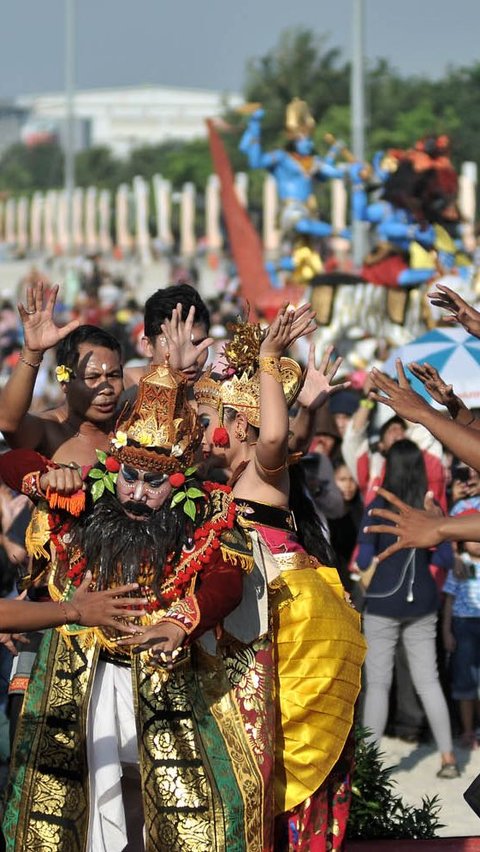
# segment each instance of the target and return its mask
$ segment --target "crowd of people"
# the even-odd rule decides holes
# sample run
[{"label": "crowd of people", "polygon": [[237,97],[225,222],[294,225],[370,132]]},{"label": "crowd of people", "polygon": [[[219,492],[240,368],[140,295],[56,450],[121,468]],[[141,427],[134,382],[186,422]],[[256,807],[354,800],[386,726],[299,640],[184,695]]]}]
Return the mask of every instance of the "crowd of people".
[{"label": "crowd of people", "polygon": [[[57,287],[30,279],[17,316],[9,303],[1,307],[2,387],[0,392],[2,569],[0,606],[2,694],[12,742],[3,826],[7,850],[252,850],[341,850],[344,845],[352,785],[354,714],[376,742],[386,731],[413,741],[432,736],[439,753],[439,778],[459,776],[455,748],[478,748],[480,665],[476,640],[480,622],[480,422],[429,364],[409,366],[448,417],[411,390],[400,362],[396,382],[377,369],[349,376],[330,347],[320,355],[311,344],[307,364],[294,361],[298,342],[316,330],[311,307],[282,308],[270,324],[249,322],[238,295],[206,304],[193,284],[179,283],[154,292],[141,307],[121,281],[106,281],[96,273],[72,305],[63,304]],[[447,287],[438,287],[433,300],[471,333],[480,336],[480,315]]]}]

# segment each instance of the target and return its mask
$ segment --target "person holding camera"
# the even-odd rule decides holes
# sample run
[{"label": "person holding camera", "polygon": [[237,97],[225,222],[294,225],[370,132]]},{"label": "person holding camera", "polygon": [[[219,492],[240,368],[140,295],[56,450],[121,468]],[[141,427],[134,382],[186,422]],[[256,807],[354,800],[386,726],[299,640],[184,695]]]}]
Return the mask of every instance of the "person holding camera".
[{"label": "person holding camera", "polygon": [[[459,702],[460,721],[462,726],[461,745],[466,748],[475,749],[479,746],[475,725],[480,724],[480,541],[465,541],[457,543],[460,555],[456,560],[454,569],[449,571],[443,590],[445,595],[442,627],[444,647],[451,656],[451,664],[452,698]],[[457,516],[480,513],[480,496],[458,501],[451,514]]]}]

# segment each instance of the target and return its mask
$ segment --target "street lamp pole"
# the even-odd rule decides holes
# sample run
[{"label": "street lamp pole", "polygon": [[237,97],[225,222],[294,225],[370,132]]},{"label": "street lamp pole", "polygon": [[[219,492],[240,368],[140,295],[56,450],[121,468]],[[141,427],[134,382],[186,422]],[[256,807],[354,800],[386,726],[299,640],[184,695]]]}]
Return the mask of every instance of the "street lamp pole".
[{"label": "street lamp pole", "polygon": [[[364,75],[364,0],[353,0],[352,28],[353,32],[351,78],[350,90],[352,151],[358,161],[365,162],[365,99],[364,94],[365,90]],[[365,223],[355,220],[352,224],[352,250],[355,267],[361,266],[365,251],[366,238]]]},{"label": "street lamp pole", "polygon": [[75,183],[75,121],[74,108],[75,72],[75,0],[65,0],[65,141],[64,164],[64,185],[66,198],[67,216],[67,242],[66,251],[69,258],[73,253],[73,202]]}]

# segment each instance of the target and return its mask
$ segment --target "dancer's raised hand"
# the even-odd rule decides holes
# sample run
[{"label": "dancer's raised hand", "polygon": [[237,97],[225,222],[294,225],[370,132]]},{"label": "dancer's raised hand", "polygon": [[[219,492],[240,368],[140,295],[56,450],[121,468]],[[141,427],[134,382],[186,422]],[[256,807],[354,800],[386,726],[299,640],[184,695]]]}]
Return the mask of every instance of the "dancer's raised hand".
[{"label": "dancer's raised hand", "polygon": [[318,367],[316,365],[316,348],[314,343],[310,345],[307,367],[302,388],[296,402],[312,411],[324,404],[330,395],[340,390],[346,390],[352,383],[348,381],[336,384],[332,383],[343,361],[341,357],[332,360],[334,346],[329,346],[325,349]]},{"label": "dancer's raised hand", "polygon": [[28,285],[26,293],[26,307],[22,303],[18,303],[18,310],[23,326],[25,346],[29,351],[41,353],[55,346],[71,332],[79,326],[79,320],[73,320],[65,326],[60,327],[55,324],[53,317],[59,287],[54,285],[45,301],[44,296],[44,285],[42,281],[32,285]]},{"label": "dancer's raised hand", "polygon": [[214,338],[208,337],[199,343],[195,343],[192,339],[192,332],[195,321],[195,307],[191,306],[185,322],[182,318],[182,307],[179,302],[172,312],[171,318],[161,324],[161,329],[165,339],[169,355],[169,362],[172,368],[182,371],[188,369],[194,365],[200,356],[208,347],[214,343]]}]

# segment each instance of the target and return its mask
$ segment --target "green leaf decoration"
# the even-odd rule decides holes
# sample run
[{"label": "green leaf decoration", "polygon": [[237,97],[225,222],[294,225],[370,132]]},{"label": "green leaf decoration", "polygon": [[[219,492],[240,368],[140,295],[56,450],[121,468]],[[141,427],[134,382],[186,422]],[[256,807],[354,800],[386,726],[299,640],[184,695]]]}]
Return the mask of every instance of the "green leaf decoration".
[{"label": "green leaf decoration", "polygon": [[188,468],[184,471],[185,478],[186,476],[187,478],[191,476],[198,471],[196,466],[192,466]]},{"label": "green leaf decoration", "polygon": [[107,456],[107,453],[103,451],[96,449],[96,455],[99,461],[103,464],[104,464]]},{"label": "green leaf decoration", "polygon": [[176,505],[182,501],[186,499],[186,495],[185,491],[178,491],[172,498],[170,505],[172,507]]},{"label": "green leaf decoration", "polygon": [[110,476],[106,475],[103,480],[103,482],[105,486],[111,493],[115,493],[115,487],[113,482]]},{"label": "green leaf decoration", "polygon": [[194,521],[196,516],[196,507],[194,501],[187,498],[184,505],[183,509],[186,515]]},{"label": "green leaf decoration", "polygon": [[94,468],[89,471],[88,477],[90,478],[99,480],[103,478],[104,476],[104,472],[97,468]]},{"label": "green leaf decoration", "polygon": [[189,487],[186,492],[188,497],[193,499],[196,498],[203,497],[205,496],[203,492],[199,489],[195,487]]},{"label": "green leaf decoration", "polygon": [[95,502],[103,495],[105,488],[104,480],[102,479],[94,482],[91,491],[94,502]]}]

